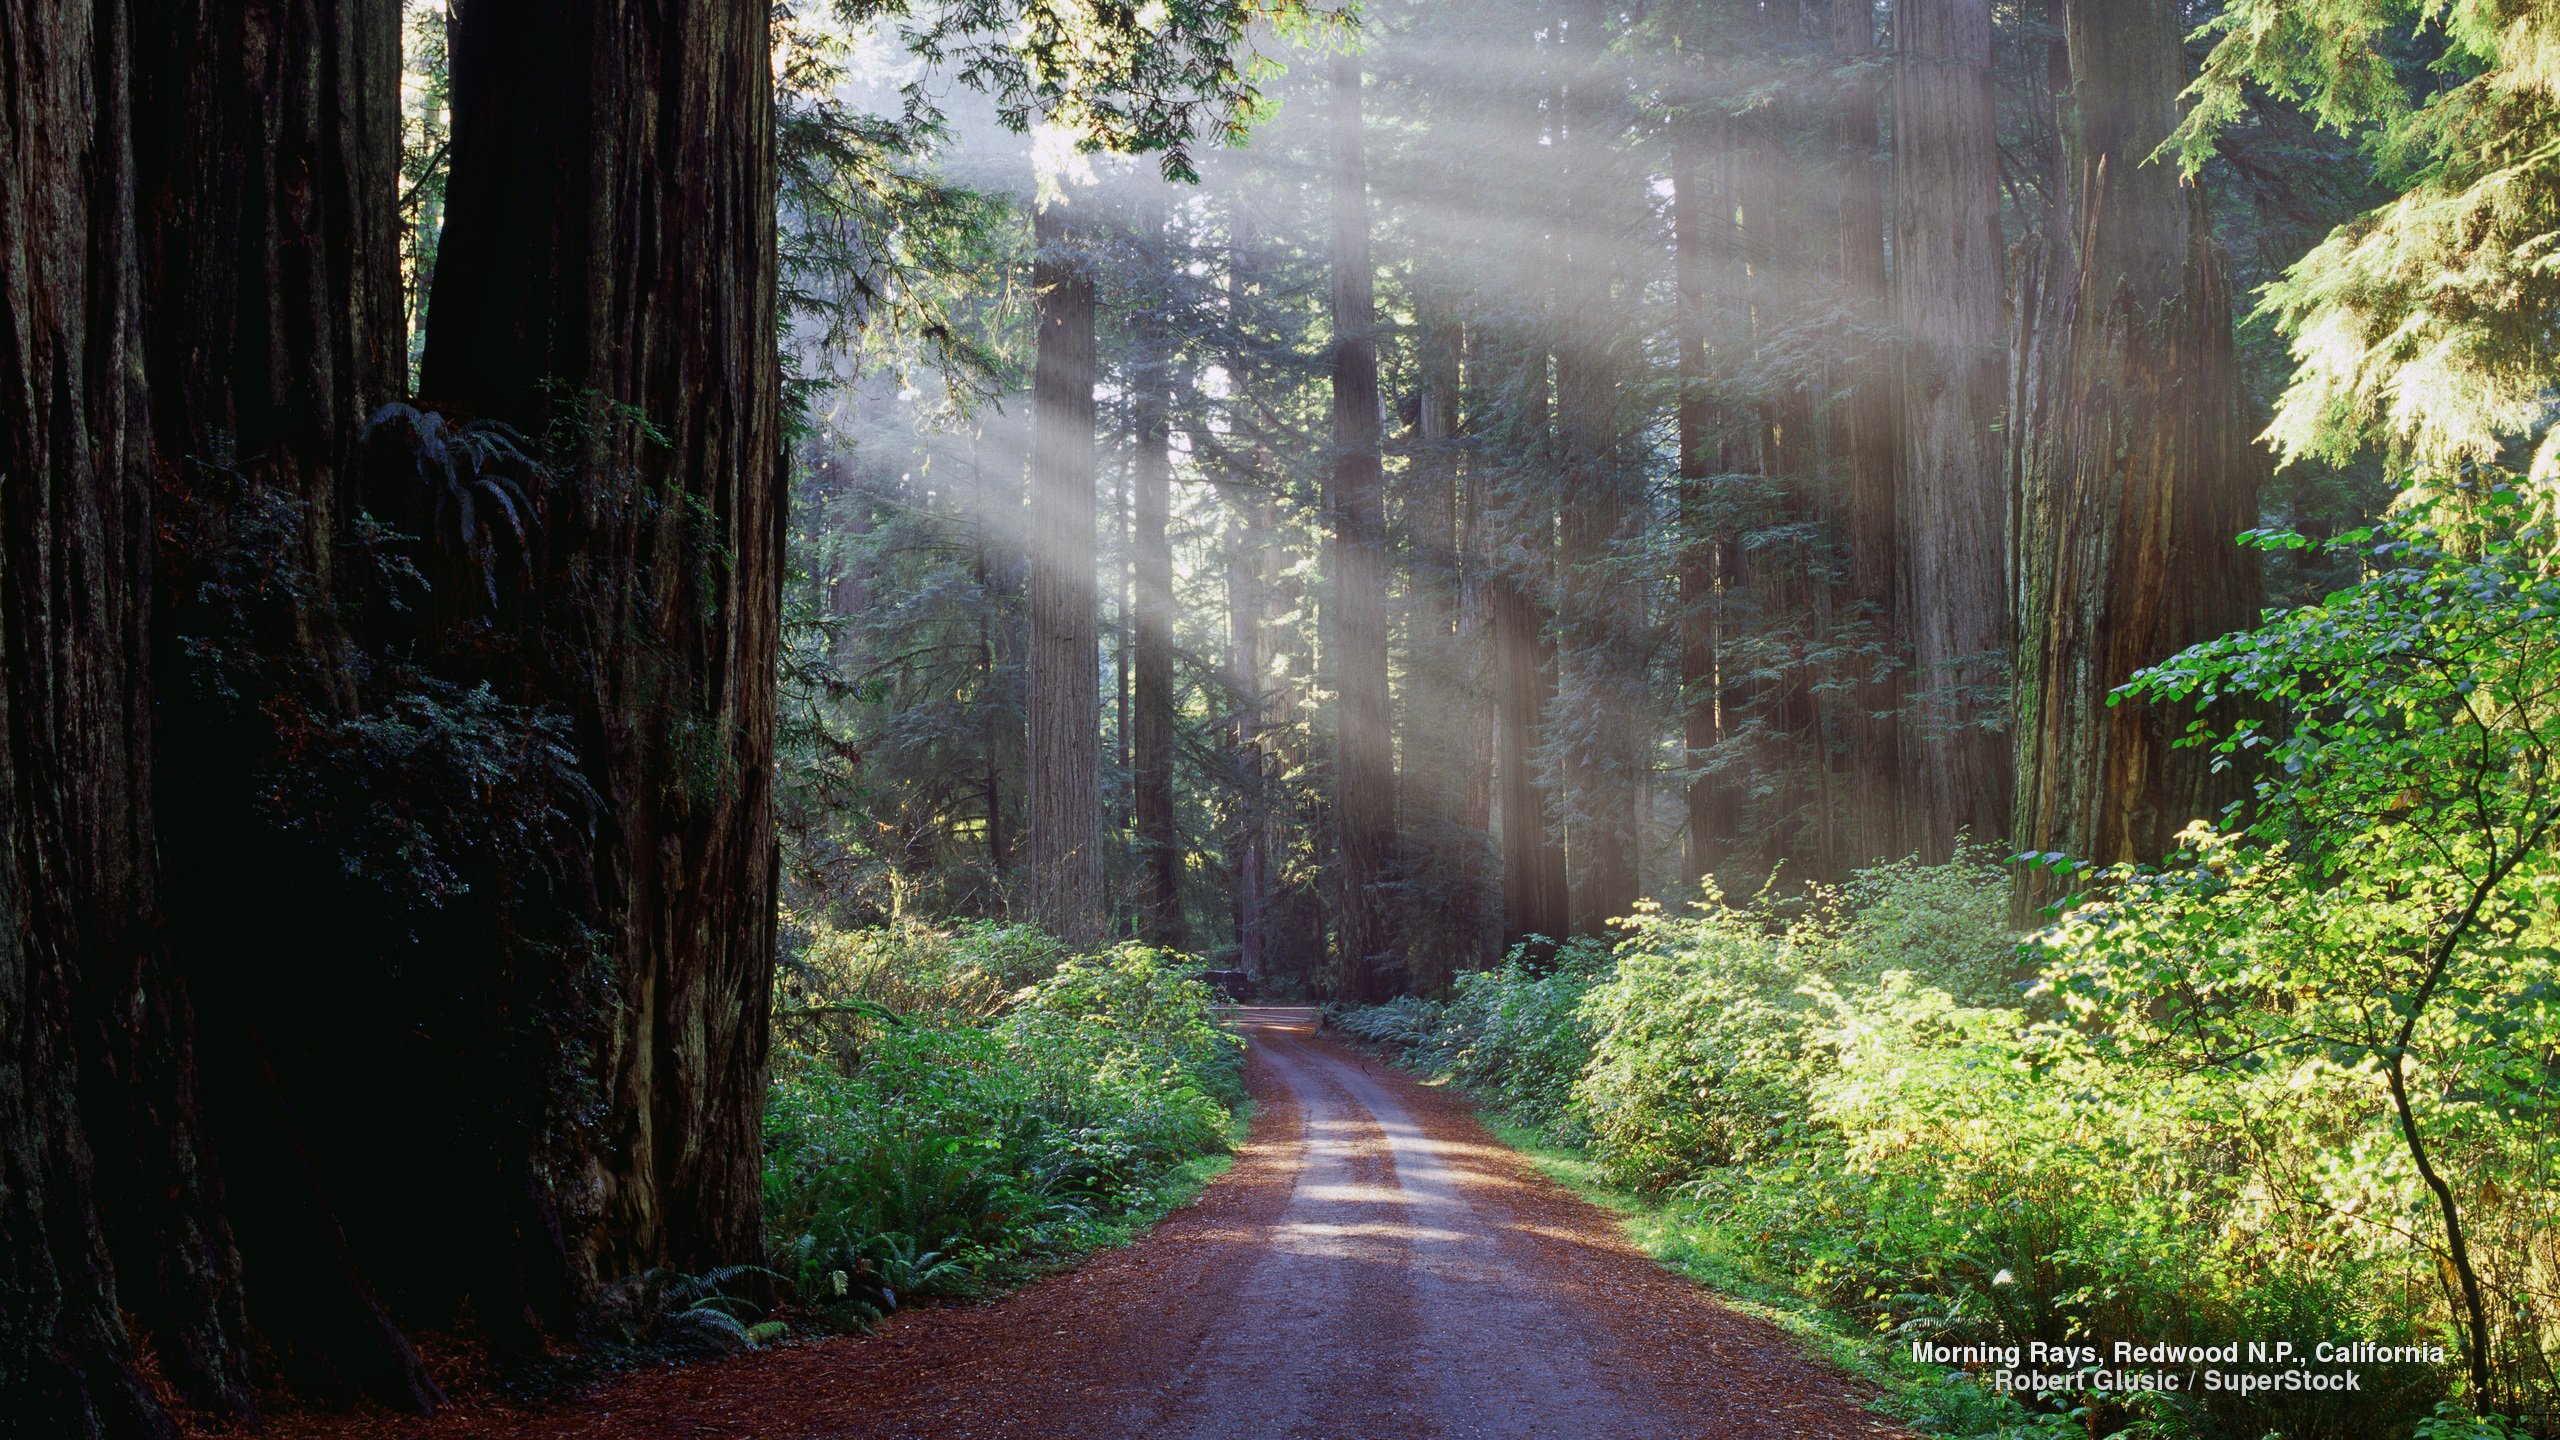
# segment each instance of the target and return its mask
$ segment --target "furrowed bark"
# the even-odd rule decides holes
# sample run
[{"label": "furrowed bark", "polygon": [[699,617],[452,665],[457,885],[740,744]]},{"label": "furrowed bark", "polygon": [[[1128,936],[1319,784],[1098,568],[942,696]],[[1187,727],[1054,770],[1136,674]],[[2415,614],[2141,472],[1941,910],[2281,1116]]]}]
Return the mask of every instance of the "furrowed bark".
[{"label": "furrowed bark", "polygon": [[1098,581],[1095,556],[1095,285],[1081,239],[1061,205],[1052,205],[1037,218],[1038,353],[1035,361],[1027,699],[1029,733],[1025,843],[1029,902],[1034,918],[1072,944],[1092,944],[1101,938],[1103,915],[1097,762],[1100,730]]},{"label": "furrowed bark", "polygon": [[[1169,533],[1171,474],[1168,420],[1172,339],[1166,319],[1159,314],[1133,317],[1132,329],[1137,349],[1130,379],[1136,448],[1133,493],[1135,621],[1133,703],[1133,809],[1141,882],[1141,933],[1150,943],[1180,949],[1188,946],[1181,882],[1184,857],[1176,821],[1174,776],[1175,724],[1173,682],[1173,564]],[[1141,243],[1151,248],[1164,244],[1163,215],[1150,209],[1140,228]]]},{"label": "furrowed bark", "polygon": [[544,618],[534,690],[569,715],[602,812],[595,844],[593,923],[614,966],[615,1004],[595,1056],[605,1118],[591,1178],[595,1223],[574,1227],[583,1278],[603,1281],[663,1266],[692,1271],[762,1258],[760,1146],[774,935],[773,713],[782,544],[770,15],[762,4],[721,0],[662,15],[631,0],[580,0],[557,6],[466,5],[454,30],[452,172],[422,375],[428,397],[554,440],[574,472],[542,518],[546,554],[529,611]]},{"label": "furrowed bark", "polygon": [[[2160,859],[2189,820],[2212,817],[2242,792],[2238,773],[2214,775],[2207,750],[2172,748],[2188,717],[2149,705],[2107,703],[2115,686],[2182,649],[2250,623],[2259,600],[2257,566],[2233,538],[2255,523],[2258,489],[2267,471],[2233,350],[2231,299],[2200,191],[2148,156],[2176,124],[2185,77],[2180,10],[2169,0],[2070,5],[2065,24],[2073,82],[2065,117],[2068,223],[2046,252],[2036,343],[2025,355],[2035,402],[2022,452],[2017,529],[2017,844],[2101,865]],[[2022,870],[2015,904],[2026,922],[2062,888],[2049,869]]]}]

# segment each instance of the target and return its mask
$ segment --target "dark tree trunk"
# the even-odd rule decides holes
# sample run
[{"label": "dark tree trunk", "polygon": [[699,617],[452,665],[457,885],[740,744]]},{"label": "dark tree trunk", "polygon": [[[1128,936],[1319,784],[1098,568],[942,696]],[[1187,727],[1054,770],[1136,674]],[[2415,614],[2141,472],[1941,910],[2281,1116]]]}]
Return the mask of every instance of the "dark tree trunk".
[{"label": "dark tree trunk", "polygon": [[466,5],[453,32],[452,179],[431,306],[423,389],[434,399],[553,438],[572,472],[542,513],[544,553],[528,612],[539,618],[543,696],[568,714],[602,815],[595,841],[593,917],[618,990],[595,1057],[604,1110],[597,1223],[573,1240],[587,1276],[600,1281],[666,1265],[690,1271],[761,1259],[761,1138],[775,913],[776,842],[772,805],[775,669],[784,516],[779,453],[772,79],[767,6],[727,0],[662,13],[626,0],[579,0],[548,6]]},{"label": "dark tree trunk", "polygon": [[[122,7],[0,0],[0,274],[0,637],[7,649],[0,681],[0,874],[0,1434],[37,1438],[176,1434],[142,1380],[120,1308],[152,1288],[150,1270],[119,1277],[100,1191],[101,1130],[126,1129],[123,1096],[99,1128],[84,1111],[83,1069],[117,1058],[82,1054],[98,1034],[86,1023],[118,985],[143,980],[153,1003],[174,999],[152,931],[156,910],[147,628],[154,498],[142,367],[126,19]],[[241,1374],[235,1281],[226,1238],[214,1234],[215,1300],[160,1318],[193,1333],[217,1392]],[[169,1107],[193,1099],[151,1075],[158,1096],[132,1098]],[[204,1189],[194,1182],[174,1199],[200,1212]]]},{"label": "dark tree trunk", "polygon": [[[1131,320],[1135,352],[1130,378],[1135,449],[1132,519],[1134,533],[1133,806],[1141,883],[1140,932],[1150,943],[1179,949],[1188,945],[1182,898],[1183,849],[1177,829],[1174,780],[1175,724],[1173,684],[1173,562],[1169,535],[1171,476],[1168,419],[1172,338],[1160,303]],[[1139,237],[1142,246],[1152,251],[1165,243],[1162,215],[1151,210]],[[1169,276],[1170,259],[1156,261],[1158,272]]]},{"label": "dark tree trunk", "polygon": [[1335,789],[1339,840],[1337,932],[1345,998],[1371,1002],[1394,992],[1397,797],[1384,596],[1386,558],[1377,359],[1358,57],[1346,53],[1333,59],[1331,82],[1332,236],[1331,269],[1333,455],[1326,496],[1333,596],[1329,665],[1337,685]]},{"label": "dark tree trunk", "polygon": [[[1864,627],[1866,656],[1857,660],[1850,734],[1852,852],[1860,860],[1873,863],[1906,853],[1907,784],[1901,761],[1903,622],[1897,610],[1897,373],[1882,343],[1852,348],[1836,437],[1845,479],[1846,601],[1848,623]],[[1859,325],[1880,336],[1889,318],[1878,102],[1875,82],[1864,73],[1852,73],[1842,95],[1835,131],[1838,177],[1839,272],[1843,303]],[[1832,51],[1846,65],[1865,66],[1876,48],[1871,0],[1833,0]]]},{"label": "dark tree trunk", "polygon": [[[8,1113],[0,1211],[11,1275],[0,1293],[0,1430],[50,1436],[171,1432],[136,1377],[119,1312],[148,1332],[159,1369],[195,1408],[248,1417],[247,1317],[254,1312],[278,1359],[310,1363],[393,1404],[429,1405],[437,1393],[358,1269],[334,1207],[353,1186],[303,1153],[291,1111],[260,1028],[291,1046],[328,1027],[260,1002],[282,976],[303,975],[322,953],[362,986],[368,937],[315,946],[302,918],[328,911],[331,876],[306,844],[286,844],[248,777],[271,753],[234,749],[242,706],[306,736],[354,713],[335,571],[353,507],[347,459],[359,420],[402,382],[395,226],[397,7],[361,0],[228,8],[189,4],[51,6],[0,5],[1,111],[1,329],[0,474],[11,477],[0,512],[0,627],[7,639],[0,843],[11,865],[0,908],[0,993],[11,1016],[0,1060],[0,1109]],[[270,620],[255,695],[209,698],[196,652],[197,592],[253,572]],[[331,1078],[338,1090],[396,1096],[406,1078],[384,1062]],[[259,936],[260,965],[238,963],[241,935]],[[263,1166],[278,1145],[303,1163]]]},{"label": "dark tree trunk", "polygon": [[[2059,851],[2096,864],[2159,859],[2188,820],[2212,816],[2238,794],[2236,776],[2212,775],[2206,752],[2171,748],[2186,719],[2153,706],[2108,703],[2108,695],[2140,668],[2248,623],[2258,603],[2257,569],[2233,538],[2254,523],[2265,458],[2256,446],[2233,351],[2230,299],[2199,191],[2182,185],[2170,164],[2144,162],[2178,121],[2177,97],[2185,83],[2181,11],[2173,0],[2071,4],[2066,22],[2072,85],[2064,120],[2069,224],[2048,250],[2034,421],[2022,468],[2018,524],[2017,841],[2027,851]],[[2052,896],[2053,880],[2039,870],[2022,876],[2018,904],[2022,920]]]},{"label": "dark tree trunk", "polygon": [[1034,383],[1029,619],[1026,844],[1028,895],[1033,917],[1070,943],[1091,944],[1101,937],[1103,909],[1097,764],[1100,729],[1098,580],[1095,553],[1095,285],[1081,236],[1056,204],[1037,218],[1039,249],[1035,270],[1039,331]]},{"label": "dark tree trunk", "polygon": [[2008,529],[2006,473],[2000,427],[2006,363],[2002,326],[2003,260],[1994,122],[1990,0],[1903,0],[1896,12],[1894,315],[1902,338],[1900,486],[1896,513],[1901,614],[1911,636],[1913,707],[1903,744],[1918,803],[1908,839],[1930,859],[1944,859],[1959,832],[1986,844],[2006,840],[2011,796],[2005,697],[2010,630],[2005,579]]}]

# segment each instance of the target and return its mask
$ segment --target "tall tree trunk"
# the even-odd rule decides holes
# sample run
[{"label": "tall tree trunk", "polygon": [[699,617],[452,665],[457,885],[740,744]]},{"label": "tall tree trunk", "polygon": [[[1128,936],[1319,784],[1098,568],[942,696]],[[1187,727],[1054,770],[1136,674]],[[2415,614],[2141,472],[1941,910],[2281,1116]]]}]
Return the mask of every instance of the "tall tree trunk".
[{"label": "tall tree trunk", "polygon": [[[1551,624],[1556,558],[1554,498],[1542,483],[1516,483],[1506,505],[1510,553],[1491,575],[1491,625],[1497,683],[1495,760],[1503,871],[1503,943],[1507,948],[1535,936],[1553,943],[1569,935],[1569,882],[1562,832],[1538,758],[1557,699],[1557,652]],[[1516,402],[1505,449],[1545,459],[1549,451],[1549,354],[1542,339],[1531,339],[1521,347]]]},{"label": "tall tree trunk", "polygon": [[1463,829],[1460,817],[1467,730],[1457,719],[1466,712],[1472,677],[1465,673],[1459,634],[1462,576],[1459,532],[1457,431],[1462,335],[1447,282],[1430,275],[1428,258],[1417,262],[1418,393],[1413,450],[1403,477],[1401,510],[1408,541],[1409,636],[1406,691],[1400,710],[1403,769],[1400,811],[1408,884],[1407,973],[1416,992],[1429,993],[1443,987],[1475,950],[1481,832]]},{"label": "tall tree trunk", "polygon": [[1698,151],[1702,121],[1692,121],[1675,136],[1672,212],[1675,281],[1677,498],[1682,540],[1678,564],[1680,706],[1683,766],[1690,773],[1684,789],[1683,877],[1696,882],[1722,866],[1731,837],[1723,831],[1721,794],[1728,782],[1707,772],[1721,739],[1718,700],[1719,535],[1710,494],[1715,438],[1706,377],[1709,255],[1716,225]]},{"label": "tall tree trunk", "polygon": [[1232,741],[1239,797],[1229,826],[1230,872],[1238,967],[1257,983],[1264,978],[1270,844],[1267,790],[1269,779],[1262,711],[1266,701],[1262,634],[1268,579],[1266,559],[1270,552],[1267,506],[1245,503],[1237,489],[1226,494],[1231,510],[1226,527],[1230,675],[1234,686]]},{"label": "tall tree trunk", "polygon": [[1095,285],[1090,256],[1060,204],[1039,215],[1034,284],[1038,299],[1038,352],[1035,360],[1029,605],[1027,859],[1030,908],[1039,922],[1072,944],[1095,944],[1103,934],[1103,906],[1097,756],[1100,734],[1098,577],[1095,556]]},{"label": "tall tree trunk", "polygon": [[[1869,863],[1905,854],[1907,798],[1900,748],[1905,624],[1897,609],[1897,375],[1881,342],[1851,349],[1836,438],[1846,482],[1847,606],[1850,624],[1864,626],[1866,655],[1854,662],[1859,676],[1850,696],[1853,854]],[[1875,82],[1862,73],[1850,75],[1834,125],[1838,181],[1839,271],[1843,302],[1860,326],[1880,335],[1889,319],[1878,100]],[[1833,0],[1832,50],[1843,65],[1866,66],[1876,47],[1872,0]]]},{"label": "tall tree trunk", "polygon": [[1943,858],[1960,831],[1986,844],[2004,841],[2009,829],[2010,779],[2004,696],[2010,631],[2006,594],[2007,490],[2000,426],[2006,364],[2002,327],[2003,263],[1992,90],[1990,0],[1903,0],[1896,10],[1894,312],[1904,343],[1901,361],[1902,448],[1897,512],[1900,605],[1912,640],[1914,706],[1904,742],[1918,803],[1909,837],[1929,859]]},{"label": "tall tree trunk", "polygon": [[[136,168],[151,226],[142,245],[146,288],[169,299],[150,307],[147,360],[167,511],[154,640],[161,693],[157,737],[167,928],[199,1019],[196,1065],[246,1272],[248,1312],[295,1378],[420,1409],[439,1394],[363,1272],[410,1269],[382,1240],[400,1225],[384,1195],[473,1218],[511,1213],[512,1194],[487,1188],[489,1173],[407,1165],[333,1123],[346,1109],[525,1156],[532,1142],[483,1107],[420,1082],[470,1046],[448,1034],[439,1054],[404,1047],[388,996],[414,944],[336,873],[359,841],[329,815],[330,799],[301,799],[296,820],[329,836],[316,847],[273,821],[272,775],[310,765],[326,776],[330,735],[384,698],[362,695],[353,651],[364,586],[344,571],[371,559],[356,537],[355,443],[369,411],[406,390],[406,333],[397,266],[399,7],[387,0],[332,0],[252,9],[186,2],[135,15]],[[521,1305],[476,1254],[524,1251],[471,1226],[416,1271],[439,1274],[413,1291],[447,1304],[466,1292],[501,1319]],[[268,577],[256,640],[225,629],[243,565]],[[206,645],[255,649],[242,699],[207,681]],[[329,985],[369,1019],[293,1020],[314,985]],[[253,930],[265,937],[265,964],[246,970],[234,963],[235,936]],[[137,1176],[136,1225],[153,1226],[160,1177]]]},{"label": "tall tree trunk", "polygon": [[[1169,535],[1171,475],[1168,420],[1172,337],[1163,310],[1168,301],[1161,295],[1149,313],[1131,317],[1135,359],[1130,374],[1135,451],[1132,516],[1135,605],[1134,671],[1133,804],[1141,883],[1141,933],[1150,943],[1180,949],[1188,944],[1182,897],[1183,852],[1176,824],[1174,774],[1175,727],[1173,681],[1173,562]],[[1145,251],[1155,252],[1167,243],[1160,209],[1147,207],[1138,240]],[[1170,257],[1154,257],[1147,263],[1170,284]]]},{"label": "tall tree trunk", "polygon": [[[151,1287],[149,1270],[119,1277],[97,1173],[101,1140],[83,1106],[88,1020],[120,981],[154,980],[138,998],[173,999],[150,933],[157,906],[147,634],[154,490],[143,378],[127,32],[122,6],[0,0],[0,234],[0,536],[0,632],[8,657],[0,678],[0,1044],[0,1411],[0,1434],[50,1437],[173,1436],[177,1431],[142,1380],[122,1311]],[[222,1324],[237,1302],[235,1269],[219,1274],[212,1303],[161,1317],[196,1332],[216,1392],[241,1376],[243,1336]],[[193,1183],[177,1200],[200,1210],[203,1190]],[[168,1089],[160,1103],[193,1101]]]},{"label": "tall tree trunk", "polygon": [[[2184,824],[2237,798],[2236,777],[2213,775],[2205,752],[2171,748],[2185,717],[2107,699],[2136,670],[2249,622],[2258,601],[2257,569],[2233,538],[2253,523],[2266,459],[2252,442],[2246,395],[2233,355],[2230,298],[2199,190],[2181,185],[2171,166],[2145,161],[2175,125],[2186,74],[2176,0],[2079,0],[2066,13],[2071,87],[2064,118],[2069,226],[2056,236],[2045,276],[2054,290],[2038,344],[2047,359],[2021,478],[2018,527],[2017,842],[2028,851],[2057,851],[2098,864],[2160,858]],[[2054,881],[2042,870],[2020,878],[2021,919],[2050,898]]]},{"label": "tall tree trunk", "polygon": [[1639,894],[1636,792],[1647,758],[1640,739],[1643,682],[1640,596],[1618,568],[1637,516],[1624,467],[1612,287],[1614,268],[1608,127],[1613,101],[1604,63],[1604,8],[1595,0],[1579,0],[1569,8],[1562,41],[1571,57],[1559,120],[1566,210],[1558,227],[1556,356],[1557,428],[1562,465],[1559,640],[1570,719],[1564,749],[1571,808],[1572,926],[1578,934],[1599,934],[1609,919],[1628,913]]},{"label": "tall tree trunk", "polygon": [[[1493,656],[1495,532],[1484,469],[1460,451],[1457,458],[1459,560],[1461,571],[1456,644],[1455,702],[1460,716],[1454,824],[1463,851],[1468,909],[1462,921],[1467,928],[1451,965],[1462,970],[1498,962],[1502,942],[1495,868],[1498,841],[1492,829],[1495,783],[1495,714],[1498,665]],[[1463,327],[1459,339],[1456,402],[1465,405],[1466,381],[1481,353]],[[1452,441],[1460,437],[1462,412],[1450,416]]]},{"label": "tall tree trunk", "polygon": [[578,0],[553,6],[466,5],[453,32],[452,175],[423,366],[424,390],[470,413],[568,437],[576,473],[540,518],[551,563],[534,581],[549,699],[569,713],[603,817],[596,840],[594,917],[619,990],[597,1058],[608,1142],[600,1150],[601,1219],[582,1243],[584,1265],[599,1279],[668,1266],[690,1271],[761,1259],[761,1142],[778,857],[772,804],[775,674],[784,527],[778,406],[774,125],[768,7],[748,0],[718,0],[665,13],[627,0]]},{"label": "tall tree trunk", "polygon": [[1346,999],[1377,1000],[1396,990],[1393,886],[1397,870],[1397,797],[1384,592],[1386,559],[1377,362],[1359,59],[1348,53],[1334,57],[1331,76],[1332,234],[1331,238],[1332,418],[1333,455],[1326,499],[1334,596],[1330,665],[1338,690],[1335,779],[1339,842],[1338,941]]},{"label": "tall tree trunk", "polygon": [[[1233,916],[1239,967],[1257,987],[1268,976],[1269,902],[1272,874],[1269,741],[1265,735],[1268,700],[1264,632],[1276,555],[1276,511],[1267,488],[1269,471],[1257,449],[1249,462],[1233,468],[1221,497],[1227,512],[1226,528],[1230,674],[1235,706],[1232,734],[1239,797],[1229,831]],[[1250,337],[1250,301],[1257,278],[1252,216],[1240,194],[1231,200],[1224,302],[1231,341],[1223,358],[1236,394],[1251,395],[1258,379]],[[1228,443],[1242,443],[1232,416]]]}]

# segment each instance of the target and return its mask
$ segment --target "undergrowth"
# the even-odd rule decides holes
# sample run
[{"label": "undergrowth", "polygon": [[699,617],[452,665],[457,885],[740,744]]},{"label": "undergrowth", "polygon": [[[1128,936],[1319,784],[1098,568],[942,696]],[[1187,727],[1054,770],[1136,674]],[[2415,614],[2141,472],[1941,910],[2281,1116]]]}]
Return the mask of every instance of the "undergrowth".
[{"label": "undergrowth", "polygon": [[910,924],[866,932],[809,931],[780,983],[774,1084],[767,1113],[766,1217],[771,1263],[811,1322],[827,1328],[859,1328],[918,1298],[982,1298],[1084,1253],[1124,1241],[1193,1195],[1227,1161],[1243,1104],[1241,1040],[1212,1019],[1212,996],[1176,955],[1131,944],[1097,954],[1070,954],[1031,930],[984,925],[941,930]]},{"label": "undergrowth", "polygon": [[[1616,1211],[1654,1257],[1783,1325],[1882,1389],[1881,1407],[1926,1432],[1954,1436],[2068,1435],[2239,1440],[2526,1434],[2503,1421],[2471,1419],[2458,1365],[2369,1365],[2354,1396],[2098,1395],[2023,1404],[1961,1371],[1912,1359],[1913,1341],[1971,1344],[2363,1340],[2454,1347],[2447,1289],[2429,1245],[2423,1194],[2400,1154],[2372,1071],[2323,1061],[2212,1070],[2099,1051],[2093,1022],[2055,1000],[2050,976],[2086,962],[2020,943],[2006,922],[2007,876],[1981,856],[1947,866],[1891,865],[1789,902],[1704,903],[1677,917],[1649,907],[1622,924],[1614,945],[1577,941],[1541,967],[1524,952],[1498,968],[1461,976],[1445,998],[1403,1000],[1337,1015],[1339,1029],[1480,1100],[1504,1137],[1555,1176]],[[2540,1110],[2500,1129],[2482,1122],[2441,1157],[2475,1175],[2482,1207],[2547,1207],[2551,1191],[2509,1158],[2549,1149]],[[2487,1266],[2539,1266],[2530,1248],[2486,1257]]]}]

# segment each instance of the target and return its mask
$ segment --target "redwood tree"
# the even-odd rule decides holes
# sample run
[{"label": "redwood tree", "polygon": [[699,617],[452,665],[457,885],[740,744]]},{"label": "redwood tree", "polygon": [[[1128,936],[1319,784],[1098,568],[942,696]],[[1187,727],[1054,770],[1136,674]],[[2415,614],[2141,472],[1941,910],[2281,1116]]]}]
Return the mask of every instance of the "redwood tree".
[{"label": "redwood tree", "polygon": [[1088,250],[1062,202],[1042,208],[1035,225],[1038,247],[1034,273],[1038,334],[1034,376],[1027,673],[1028,751],[1025,842],[1030,909],[1039,922],[1073,944],[1099,939],[1103,917],[1097,764],[1100,727],[1098,600],[1095,548],[1095,443],[1096,289]]},{"label": "redwood tree", "polygon": [[466,5],[453,31],[452,173],[422,376],[427,397],[548,439],[568,479],[544,504],[524,655],[536,693],[568,715],[597,808],[591,920],[612,963],[616,996],[595,1057],[609,1131],[595,1158],[599,1215],[576,1243],[580,1268],[601,1279],[668,1265],[689,1271],[761,1259],[760,1143],[775,916],[774,683],[783,529],[777,356],[774,131],[769,6],[722,0],[659,14],[630,0],[575,0],[549,6]]},{"label": "redwood tree", "polygon": [[1895,12],[1894,181],[1894,315],[1900,335],[1901,449],[1896,513],[1899,610],[1910,636],[1914,702],[1904,737],[1917,810],[1909,837],[1929,860],[1943,859],[1958,832],[1993,843],[2007,835],[2011,772],[2002,717],[2010,634],[2005,576],[2008,533],[2006,462],[2001,426],[2007,354],[2002,323],[2003,259],[1993,101],[1991,0],[1901,0]]},{"label": "redwood tree", "polygon": [[1133,811],[1141,881],[1141,930],[1150,943],[1179,948],[1187,943],[1181,888],[1184,859],[1176,821],[1174,772],[1173,565],[1169,531],[1172,471],[1168,416],[1174,343],[1168,308],[1173,280],[1163,217],[1158,207],[1146,206],[1135,236],[1143,262],[1156,277],[1131,323],[1133,358],[1129,374],[1135,453],[1132,498],[1134,553]]},{"label": "redwood tree", "polygon": [[[2177,125],[2187,78],[2177,0],[2076,0],[2064,15],[2070,84],[2063,110],[2067,222],[2051,240],[2032,363],[2034,411],[2019,486],[2016,838],[2021,848],[2102,864],[2160,858],[2183,826],[2237,797],[2233,777],[2213,775],[2206,752],[2171,748],[2187,719],[2155,705],[2110,703],[2110,693],[2140,669],[2249,622],[2257,605],[2257,570],[2233,537],[2254,524],[2266,458],[2253,442],[2246,388],[2235,364],[2230,299],[2202,190],[2150,156]],[[2048,871],[2031,870],[2020,884],[2021,918],[2045,897]]]},{"label": "redwood tree", "polygon": [[1397,803],[1385,607],[1386,544],[1373,283],[1357,56],[1336,55],[1331,69],[1331,164],[1332,462],[1325,495],[1332,587],[1329,664],[1339,699],[1335,720],[1339,899],[1337,945],[1346,999],[1381,1000],[1396,987],[1383,965],[1393,951],[1395,902],[1390,890],[1397,868]]}]

